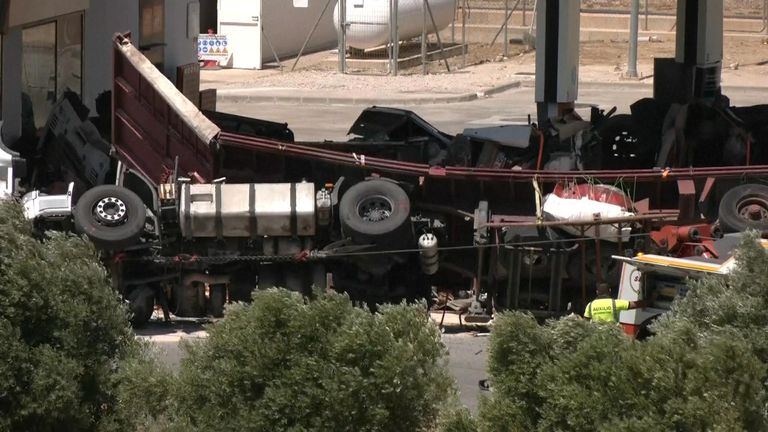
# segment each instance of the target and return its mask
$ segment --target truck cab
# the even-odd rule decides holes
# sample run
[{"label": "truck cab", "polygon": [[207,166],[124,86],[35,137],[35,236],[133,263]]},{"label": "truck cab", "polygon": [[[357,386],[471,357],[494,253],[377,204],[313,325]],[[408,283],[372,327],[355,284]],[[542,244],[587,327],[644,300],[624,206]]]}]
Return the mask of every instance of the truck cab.
[{"label": "truck cab", "polygon": [[[702,256],[674,257],[652,254],[638,254],[633,257],[612,256],[612,258],[621,262],[622,266],[618,294],[619,300],[638,301],[655,297],[650,306],[621,312],[619,317],[619,321],[623,329],[629,336],[641,338],[649,334],[648,325],[659,316],[668,311],[675,299],[686,295],[691,280],[697,280],[707,276],[723,276],[731,272],[736,267],[735,251],[741,239],[741,233],[729,234],[713,242],[717,256],[706,257]],[[762,247],[768,248],[768,240],[761,240]]]}]

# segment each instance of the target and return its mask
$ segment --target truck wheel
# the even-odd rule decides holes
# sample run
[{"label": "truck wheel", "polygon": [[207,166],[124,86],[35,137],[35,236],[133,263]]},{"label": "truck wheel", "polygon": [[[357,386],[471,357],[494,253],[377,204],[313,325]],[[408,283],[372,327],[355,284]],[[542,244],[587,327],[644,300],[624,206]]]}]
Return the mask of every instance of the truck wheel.
[{"label": "truck wheel", "polygon": [[77,232],[85,235],[98,247],[111,250],[124,248],[133,244],[137,241],[143,232],[146,218],[146,207],[138,196],[126,188],[110,185],[94,187],[85,192],[80,198],[73,210],[73,216]]},{"label": "truck wheel", "polygon": [[621,114],[610,117],[597,127],[596,132],[601,137],[602,169],[648,168],[652,162],[652,149],[644,146],[639,137],[631,115]]},{"label": "truck wheel", "polygon": [[396,184],[386,180],[368,180],[354,185],[342,196],[339,208],[341,228],[343,234],[358,244],[375,244],[381,246],[397,247],[406,244],[409,239],[410,229],[410,201],[403,189]]},{"label": "truck wheel", "polygon": [[734,232],[740,232],[749,229],[755,229],[763,232],[768,231],[768,186],[757,184],[745,184],[734,187],[725,194],[720,201],[718,214],[721,228],[725,233]]},{"label": "truck wheel", "polygon": [[129,309],[132,314],[130,320],[133,327],[140,327],[146,324],[150,319],[154,310],[155,291],[151,287],[144,285],[140,285],[131,290],[126,297],[129,304]]}]

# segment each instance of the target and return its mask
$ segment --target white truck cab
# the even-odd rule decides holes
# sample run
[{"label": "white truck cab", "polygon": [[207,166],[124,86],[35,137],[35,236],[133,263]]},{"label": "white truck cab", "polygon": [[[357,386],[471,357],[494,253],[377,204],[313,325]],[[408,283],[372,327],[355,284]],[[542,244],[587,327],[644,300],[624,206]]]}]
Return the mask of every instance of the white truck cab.
[{"label": "white truck cab", "polygon": [[[639,254],[634,257],[613,256],[612,258],[622,262],[622,270],[617,298],[632,301],[637,301],[649,298],[656,292],[656,298],[650,306],[621,312],[618,320],[627,334],[634,337],[642,337],[647,330],[647,326],[657,317],[670,309],[672,301],[679,296],[684,296],[688,290],[688,282],[692,279],[698,279],[710,275],[727,275],[737,265],[733,254],[741,239],[741,233],[727,235],[713,243],[718,253],[718,258],[708,258],[697,256],[680,258],[650,254]],[[768,249],[768,240],[761,240],[762,246]]]}]

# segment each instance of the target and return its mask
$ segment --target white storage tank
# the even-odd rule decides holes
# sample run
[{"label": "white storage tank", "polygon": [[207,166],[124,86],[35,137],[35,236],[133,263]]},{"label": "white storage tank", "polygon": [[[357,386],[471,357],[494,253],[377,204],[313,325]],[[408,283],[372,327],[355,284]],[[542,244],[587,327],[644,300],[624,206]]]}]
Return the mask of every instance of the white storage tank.
[{"label": "white storage tank", "polygon": [[[346,20],[348,24],[346,34],[347,44],[351,47],[359,49],[366,49],[386,45],[390,39],[390,0],[339,0],[346,3]],[[398,9],[398,17],[399,41],[407,40],[421,35],[424,21],[423,8],[424,0],[399,0]],[[438,31],[447,27],[454,19],[456,0],[428,0],[431,11]],[[338,2],[334,11],[334,24],[338,32],[339,26]],[[427,13],[427,34],[435,33],[431,19]]]}]

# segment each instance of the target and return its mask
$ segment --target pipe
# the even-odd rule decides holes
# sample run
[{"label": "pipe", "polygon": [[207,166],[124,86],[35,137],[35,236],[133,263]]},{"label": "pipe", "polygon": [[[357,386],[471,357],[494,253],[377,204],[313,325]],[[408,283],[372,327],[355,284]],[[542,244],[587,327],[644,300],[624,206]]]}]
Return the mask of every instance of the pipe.
[{"label": "pipe", "polygon": [[543,159],[544,137],[544,131],[540,129],[539,140],[539,148],[537,160],[536,169],[538,172],[541,168],[541,164]]},{"label": "pipe", "polygon": [[620,170],[553,171],[529,170],[512,170],[489,168],[455,167],[434,167],[421,163],[406,162],[374,157],[366,157],[364,161],[356,154],[318,148],[301,144],[291,143],[221,131],[220,140],[223,145],[266,153],[358,167],[363,170],[448,179],[460,179],[514,181],[529,182],[534,175],[542,181],[555,181],[578,180],[586,178],[603,181],[614,181],[630,177],[639,182],[670,181],[680,179],[694,179],[714,176],[726,178],[740,178],[746,175],[757,175],[768,176],[768,165],[736,166],[689,168]]}]

